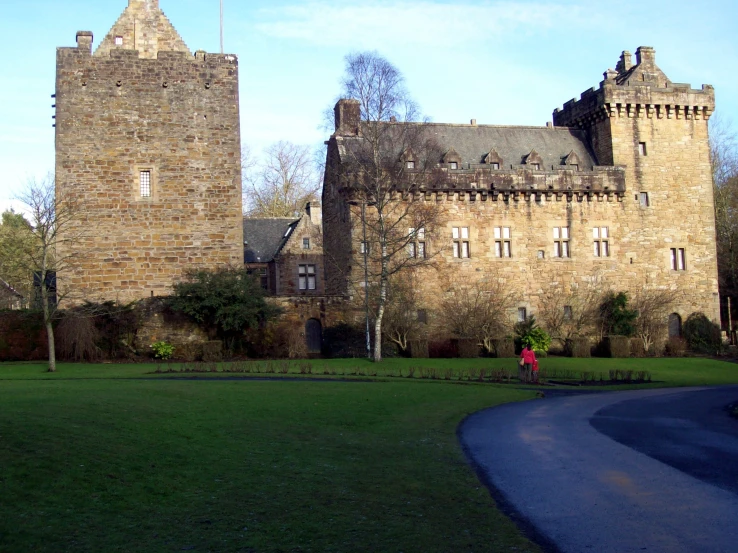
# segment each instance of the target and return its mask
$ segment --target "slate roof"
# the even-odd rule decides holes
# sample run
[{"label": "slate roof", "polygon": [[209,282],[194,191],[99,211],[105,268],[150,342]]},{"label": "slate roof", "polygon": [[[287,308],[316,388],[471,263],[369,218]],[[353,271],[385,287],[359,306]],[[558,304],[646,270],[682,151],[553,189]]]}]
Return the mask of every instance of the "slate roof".
[{"label": "slate roof", "polygon": [[243,218],[244,247],[244,263],[266,263],[271,262],[280,250],[299,221],[299,219],[291,218]]},{"label": "slate roof", "polygon": [[[502,159],[501,170],[524,164],[524,158],[534,150],[542,157],[542,171],[561,167],[566,157],[572,152],[576,153],[581,163],[580,170],[591,170],[597,163],[596,157],[587,144],[586,136],[583,131],[561,127],[540,127],[438,124],[431,123],[425,125],[428,133],[441,145],[443,153],[453,149],[458,153],[462,161],[459,169],[466,169],[470,166],[482,164],[486,155],[494,149]],[[344,147],[338,150],[344,155],[351,141],[362,140],[357,138],[343,137]],[[408,123],[415,126],[419,123]]]},{"label": "slate roof", "polygon": [[8,295],[22,299],[23,295],[17,291],[8,283],[2,279],[0,279],[0,294]]}]

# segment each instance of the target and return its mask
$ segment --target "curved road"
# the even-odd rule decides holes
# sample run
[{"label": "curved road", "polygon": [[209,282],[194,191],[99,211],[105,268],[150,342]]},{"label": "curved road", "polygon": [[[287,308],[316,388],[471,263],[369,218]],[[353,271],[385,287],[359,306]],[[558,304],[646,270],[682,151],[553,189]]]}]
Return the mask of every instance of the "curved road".
[{"label": "curved road", "polygon": [[738,399],[738,386],[726,387],[632,391],[559,397],[505,405],[470,415],[459,428],[460,442],[483,480],[501,504],[546,550],[565,552],[732,553],[738,551],[738,420],[730,418],[723,408]]}]

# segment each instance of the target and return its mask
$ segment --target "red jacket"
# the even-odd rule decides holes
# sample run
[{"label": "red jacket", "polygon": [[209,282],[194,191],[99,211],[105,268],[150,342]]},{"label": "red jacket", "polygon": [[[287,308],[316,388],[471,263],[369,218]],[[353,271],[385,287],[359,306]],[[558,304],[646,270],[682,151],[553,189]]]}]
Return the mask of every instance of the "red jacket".
[{"label": "red jacket", "polygon": [[532,364],[536,362],[535,351],[526,347],[523,350],[520,357],[523,359],[524,363],[528,364]]}]

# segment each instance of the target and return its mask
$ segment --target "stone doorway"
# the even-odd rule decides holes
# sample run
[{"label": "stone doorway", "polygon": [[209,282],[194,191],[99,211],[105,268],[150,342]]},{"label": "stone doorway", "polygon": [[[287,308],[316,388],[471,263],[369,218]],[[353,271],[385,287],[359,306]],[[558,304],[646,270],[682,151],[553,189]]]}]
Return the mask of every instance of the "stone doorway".
[{"label": "stone doorway", "polygon": [[682,320],[679,314],[675,313],[669,314],[668,327],[668,332],[669,338],[678,338],[682,337]]},{"label": "stone doorway", "polygon": [[322,325],[318,319],[310,319],[306,322],[305,329],[306,345],[310,354],[321,353],[322,349]]}]

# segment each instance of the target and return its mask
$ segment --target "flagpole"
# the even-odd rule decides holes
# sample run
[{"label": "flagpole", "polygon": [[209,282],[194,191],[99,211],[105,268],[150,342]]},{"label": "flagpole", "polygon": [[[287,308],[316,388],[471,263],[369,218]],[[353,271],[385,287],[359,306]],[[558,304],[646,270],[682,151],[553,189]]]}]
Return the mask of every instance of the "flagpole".
[{"label": "flagpole", "polygon": [[221,54],[225,53],[224,52],[224,48],[223,27],[223,0],[220,0],[220,44]]}]

